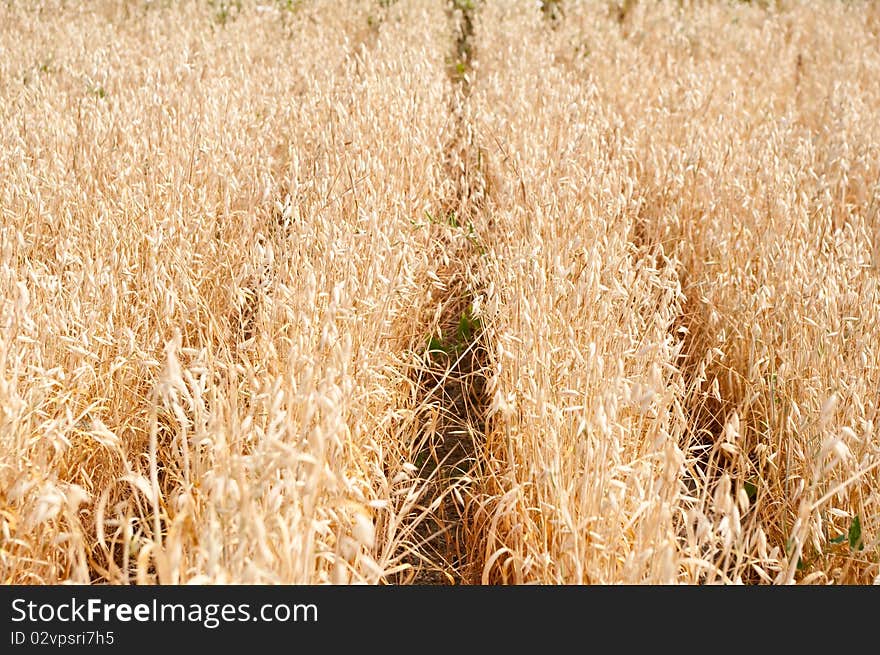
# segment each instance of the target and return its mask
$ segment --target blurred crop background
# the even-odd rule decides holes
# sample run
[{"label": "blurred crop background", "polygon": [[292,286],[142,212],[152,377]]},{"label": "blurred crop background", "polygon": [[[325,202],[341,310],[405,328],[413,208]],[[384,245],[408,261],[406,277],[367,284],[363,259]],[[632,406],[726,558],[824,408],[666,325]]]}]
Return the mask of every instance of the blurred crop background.
[{"label": "blurred crop background", "polygon": [[880,579],[880,4],[869,2],[382,0],[97,0],[0,3],[0,579],[4,583],[297,583],[440,584],[871,583]]}]

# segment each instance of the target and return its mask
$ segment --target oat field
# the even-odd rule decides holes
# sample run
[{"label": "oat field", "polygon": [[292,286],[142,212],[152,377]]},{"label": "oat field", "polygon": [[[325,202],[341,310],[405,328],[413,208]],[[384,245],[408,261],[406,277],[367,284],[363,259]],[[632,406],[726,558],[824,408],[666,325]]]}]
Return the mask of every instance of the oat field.
[{"label": "oat field", "polygon": [[880,582],[880,4],[866,1],[602,0],[5,0],[0,3],[0,580],[5,584],[359,583],[376,584],[867,584]]}]

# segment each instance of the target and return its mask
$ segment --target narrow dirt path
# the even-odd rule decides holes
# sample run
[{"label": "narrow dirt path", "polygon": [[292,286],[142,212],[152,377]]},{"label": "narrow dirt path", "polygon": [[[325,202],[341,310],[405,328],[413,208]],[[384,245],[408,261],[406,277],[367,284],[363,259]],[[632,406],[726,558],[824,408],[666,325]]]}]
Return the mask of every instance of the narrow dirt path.
[{"label": "narrow dirt path", "polygon": [[474,264],[481,251],[473,232],[473,218],[480,209],[483,194],[482,179],[468,111],[474,54],[474,3],[470,0],[450,0],[449,12],[453,38],[449,75],[453,86],[449,109],[454,124],[452,140],[447,144],[446,171],[452,191],[442,207],[440,221],[459,235],[450,246],[455,253],[444,276],[445,291],[438,301],[440,319],[424,356],[424,367],[419,373],[420,405],[433,410],[424,412],[421,444],[416,457],[420,477],[427,481],[422,505],[432,508],[427,519],[419,522],[415,529],[420,557],[410,559],[416,574],[409,580],[413,584],[469,584],[479,580],[482,552],[473,523],[473,491],[476,484],[479,452],[484,438],[486,411],[483,332],[478,318],[473,315],[474,285]]}]

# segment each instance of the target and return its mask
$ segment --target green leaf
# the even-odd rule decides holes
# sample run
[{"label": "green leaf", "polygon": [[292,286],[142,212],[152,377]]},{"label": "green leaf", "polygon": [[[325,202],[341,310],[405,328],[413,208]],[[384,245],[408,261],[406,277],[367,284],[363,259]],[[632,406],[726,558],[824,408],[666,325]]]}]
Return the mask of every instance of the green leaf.
[{"label": "green leaf", "polygon": [[432,336],[429,341],[428,348],[429,353],[432,352],[440,352],[445,353],[447,352],[447,348],[443,341],[439,339],[435,336]]},{"label": "green leaf", "polygon": [[848,534],[849,545],[852,550],[861,550],[865,547],[862,542],[862,534],[860,521],[860,517],[857,514],[853,519]]},{"label": "green leaf", "polygon": [[472,330],[471,324],[466,313],[463,313],[460,319],[457,331],[457,335],[460,342],[466,342],[470,341]]},{"label": "green leaf", "polygon": [[754,501],[757,495],[757,486],[753,483],[749,481],[745,481],[743,484],[743,487],[750,501]]},{"label": "green leaf", "polygon": [[843,533],[837,537],[829,540],[829,543],[834,544],[842,544],[846,542],[848,537],[847,538],[847,534]]},{"label": "green leaf", "polygon": [[466,344],[471,342],[476,331],[478,331],[480,327],[480,322],[478,318],[472,317],[469,311],[465,310],[461,315],[457,330],[457,335],[459,343]]}]

